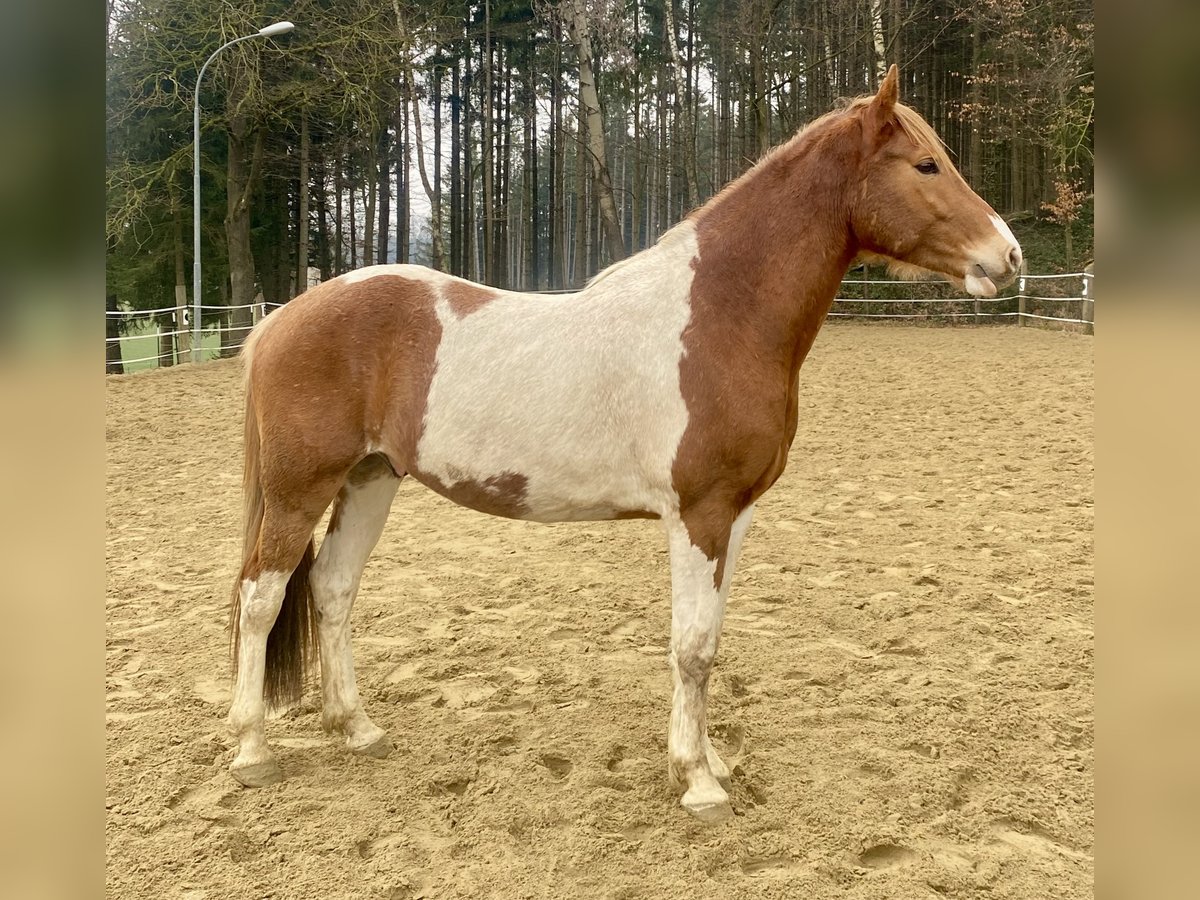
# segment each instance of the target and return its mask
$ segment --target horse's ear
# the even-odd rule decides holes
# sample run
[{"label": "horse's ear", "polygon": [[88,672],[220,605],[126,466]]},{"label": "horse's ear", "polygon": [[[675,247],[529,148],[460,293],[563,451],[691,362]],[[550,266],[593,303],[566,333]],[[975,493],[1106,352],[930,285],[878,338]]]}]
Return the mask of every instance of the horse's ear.
[{"label": "horse's ear", "polygon": [[869,140],[884,134],[887,126],[893,117],[894,109],[899,97],[898,82],[898,67],[892,63],[876,94],[866,109],[865,121],[867,136]]},{"label": "horse's ear", "polygon": [[898,67],[894,62],[889,68],[887,73],[880,85],[873,103],[890,112],[899,99],[898,76]]}]

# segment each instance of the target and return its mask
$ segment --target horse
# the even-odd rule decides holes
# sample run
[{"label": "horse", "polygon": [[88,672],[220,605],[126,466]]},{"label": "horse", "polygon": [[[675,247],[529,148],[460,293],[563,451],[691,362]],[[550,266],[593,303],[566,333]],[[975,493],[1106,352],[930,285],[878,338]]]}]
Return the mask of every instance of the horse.
[{"label": "horse", "polygon": [[[674,684],[668,739],[668,774],[686,811],[707,822],[730,816],[729,771],[708,738],[705,700],[734,569],[757,500],[783,473],[798,423],[798,373],[848,268],[857,259],[882,260],[901,272],[941,275],[976,296],[994,296],[1022,267],[1021,248],[999,215],[966,184],[930,125],[898,99],[898,71],[893,65],[877,90],[811,122],[646,249],[609,267],[574,295],[552,296],[495,289],[416,265],[375,265],[349,272],[312,288],[257,324],[245,346],[244,541],[230,617],[235,678],[229,721],[239,745],[230,773],[245,786],[263,786],[283,778],[264,733],[265,708],[296,702],[303,690],[306,664],[319,657],[325,730],[342,733],[351,752],[381,758],[394,749],[390,737],[367,716],[356,687],[349,618],[365,564],[381,534],[401,478],[408,476],[457,503],[488,514],[541,522],[647,518],[660,520],[669,549],[672,613],[668,656]],[[314,528],[332,503],[327,532],[314,559]]]}]

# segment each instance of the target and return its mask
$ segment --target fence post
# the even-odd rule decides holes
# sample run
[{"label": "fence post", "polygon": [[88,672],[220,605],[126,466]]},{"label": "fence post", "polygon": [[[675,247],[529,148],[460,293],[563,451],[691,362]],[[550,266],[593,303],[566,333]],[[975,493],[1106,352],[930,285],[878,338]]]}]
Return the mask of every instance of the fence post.
[{"label": "fence post", "polygon": [[977,297],[974,301],[974,324],[979,326],[981,315],[981,300]]},{"label": "fence post", "polygon": [[1019,280],[1018,311],[1018,325],[1023,327],[1026,313],[1026,280],[1023,275]]},{"label": "fence post", "polygon": [[1094,334],[1094,292],[1092,288],[1093,276],[1086,271],[1081,277],[1082,282],[1081,297],[1081,313],[1080,318],[1084,323],[1084,333]]},{"label": "fence post", "polygon": [[188,321],[188,301],[186,285],[176,284],[175,288],[176,308],[173,318],[172,330],[176,332],[175,337],[176,359],[179,364],[190,360],[190,335]]}]

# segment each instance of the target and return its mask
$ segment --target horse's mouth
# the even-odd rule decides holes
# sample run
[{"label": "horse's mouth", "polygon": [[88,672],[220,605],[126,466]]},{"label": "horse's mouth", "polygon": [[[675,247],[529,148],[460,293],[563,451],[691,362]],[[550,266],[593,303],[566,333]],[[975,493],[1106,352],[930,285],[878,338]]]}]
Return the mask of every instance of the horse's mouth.
[{"label": "horse's mouth", "polygon": [[976,263],[968,270],[964,280],[966,290],[974,296],[987,297],[994,297],[998,291],[997,286],[982,265]]}]

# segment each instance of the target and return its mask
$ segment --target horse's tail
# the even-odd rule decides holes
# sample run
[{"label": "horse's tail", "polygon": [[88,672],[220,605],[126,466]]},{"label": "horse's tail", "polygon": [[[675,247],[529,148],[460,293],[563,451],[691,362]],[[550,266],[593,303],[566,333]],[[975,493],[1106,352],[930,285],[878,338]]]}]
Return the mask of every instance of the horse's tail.
[{"label": "horse's tail", "polygon": [[[306,666],[318,646],[309,577],[314,558],[314,544],[311,536],[299,563],[289,578],[280,610],[268,635],[265,664],[264,693],[267,706],[281,708],[299,701],[303,692]],[[238,666],[241,595],[241,584],[254,574],[264,520],[264,495],[261,482],[260,437],[252,384],[247,376],[244,437],[243,513],[244,527],[241,570],[232,592],[230,632],[232,661],[235,678]]]}]

